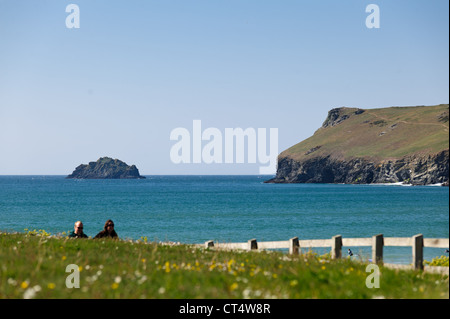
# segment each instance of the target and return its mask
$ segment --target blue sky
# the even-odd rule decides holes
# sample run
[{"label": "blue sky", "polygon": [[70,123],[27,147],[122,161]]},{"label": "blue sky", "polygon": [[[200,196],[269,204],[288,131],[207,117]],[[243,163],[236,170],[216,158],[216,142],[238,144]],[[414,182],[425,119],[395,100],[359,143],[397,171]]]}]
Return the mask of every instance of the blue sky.
[{"label": "blue sky", "polygon": [[[174,142],[168,137],[173,129],[183,127],[192,130],[193,120],[201,120],[203,128],[214,127],[222,131],[226,128],[278,128],[278,147],[280,152],[312,135],[325,119],[329,109],[342,106],[368,108],[440,104],[449,102],[449,4],[447,0],[372,1],[350,0],[285,1],[263,0],[218,0],[126,1],[0,0],[0,175],[17,174],[70,174],[77,165],[108,156],[136,165],[143,174],[258,174],[259,164],[173,164],[169,154]],[[80,29],[66,29],[66,6],[73,3],[80,7]],[[368,29],[365,24],[367,14],[364,8],[372,3],[380,7],[380,29]]]}]

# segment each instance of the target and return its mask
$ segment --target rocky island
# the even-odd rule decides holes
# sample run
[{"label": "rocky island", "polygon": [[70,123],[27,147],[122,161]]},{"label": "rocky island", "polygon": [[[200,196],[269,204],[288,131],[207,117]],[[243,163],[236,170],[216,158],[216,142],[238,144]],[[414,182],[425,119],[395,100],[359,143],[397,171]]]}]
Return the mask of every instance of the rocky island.
[{"label": "rocky island", "polygon": [[91,162],[88,164],[82,164],[77,167],[72,174],[69,175],[65,178],[72,179],[145,179],[145,177],[140,175],[139,171],[135,165],[129,166],[125,163],[117,159],[113,159],[108,157],[102,157],[95,162]]},{"label": "rocky island", "polygon": [[345,108],[345,107],[332,109],[321,127],[309,138],[284,151],[279,155],[276,176],[266,183],[338,183],[353,184],[398,183],[417,185],[441,184],[447,187],[449,182],[449,104],[443,104],[434,106],[396,107],[373,109]]}]

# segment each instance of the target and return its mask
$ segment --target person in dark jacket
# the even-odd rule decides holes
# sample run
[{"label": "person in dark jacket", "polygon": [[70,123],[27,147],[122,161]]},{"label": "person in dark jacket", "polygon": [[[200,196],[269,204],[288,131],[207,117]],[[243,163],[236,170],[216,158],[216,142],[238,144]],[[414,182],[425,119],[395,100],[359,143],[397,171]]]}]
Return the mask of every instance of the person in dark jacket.
[{"label": "person in dark jacket", "polygon": [[83,224],[81,221],[77,221],[74,226],[74,230],[69,233],[68,237],[71,238],[88,238],[88,236],[84,233],[83,228]]},{"label": "person in dark jacket", "polygon": [[94,239],[101,238],[114,238],[118,239],[118,236],[114,229],[114,222],[111,220],[106,221],[106,222],[104,226],[104,229],[95,236]]}]

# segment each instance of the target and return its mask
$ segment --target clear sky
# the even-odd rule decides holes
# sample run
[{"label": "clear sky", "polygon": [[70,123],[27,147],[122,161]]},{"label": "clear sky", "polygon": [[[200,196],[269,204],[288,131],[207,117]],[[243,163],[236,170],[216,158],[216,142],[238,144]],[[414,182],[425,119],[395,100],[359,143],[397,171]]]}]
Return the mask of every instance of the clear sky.
[{"label": "clear sky", "polygon": [[[0,175],[45,174],[68,175],[77,165],[109,156],[137,166],[142,174],[258,174],[260,164],[173,164],[169,153],[175,142],[170,140],[171,130],[182,127],[192,131],[193,120],[201,120],[202,128],[214,127],[224,132],[225,128],[278,128],[278,146],[279,152],[311,136],[321,125],[330,109],[343,106],[369,108],[442,104],[449,102],[449,2],[445,0],[346,0],[284,1],[266,0],[116,0],[112,1],[98,0],[0,0]],[[366,6],[373,3],[380,8],[380,28],[366,28]],[[66,5],[77,4],[80,10],[80,28],[66,28]]]}]

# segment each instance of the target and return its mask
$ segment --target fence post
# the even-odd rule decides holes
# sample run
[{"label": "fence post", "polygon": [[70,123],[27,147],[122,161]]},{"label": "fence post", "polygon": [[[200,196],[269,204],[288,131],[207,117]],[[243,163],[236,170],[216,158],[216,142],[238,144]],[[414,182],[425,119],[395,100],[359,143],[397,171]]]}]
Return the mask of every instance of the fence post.
[{"label": "fence post", "polygon": [[298,237],[294,237],[289,240],[289,254],[293,254],[298,255],[299,253],[299,241]]},{"label": "fence post", "polygon": [[205,248],[214,247],[214,241],[212,240],[205,242]]},{"label": "fence post", "polygon": [[257,244],[257,240],[255,239],[250,239],[252,240],[248,240],[248,250],[257,250],[258,248]]},{"label": "fence post", "polygon": [[423,234],[419,234],[412,237],[412,251],[413,261],[412,259],[414,269],[422,270],[424,269],[423,262],[423,249],[424,245],[423,240]]},{"label": "fence post", "polygon": [[383,263],[383,249],[384,243],[383,236],[384,235],[380,234],[372,237],[372,259],[373,263],[380,264],[378,263]]},{"label": "fence post", "polygon": [[333,259],[340,259],[342,255],[342,237],[341,235],[337,235],[332,237],[331,257]]}]

